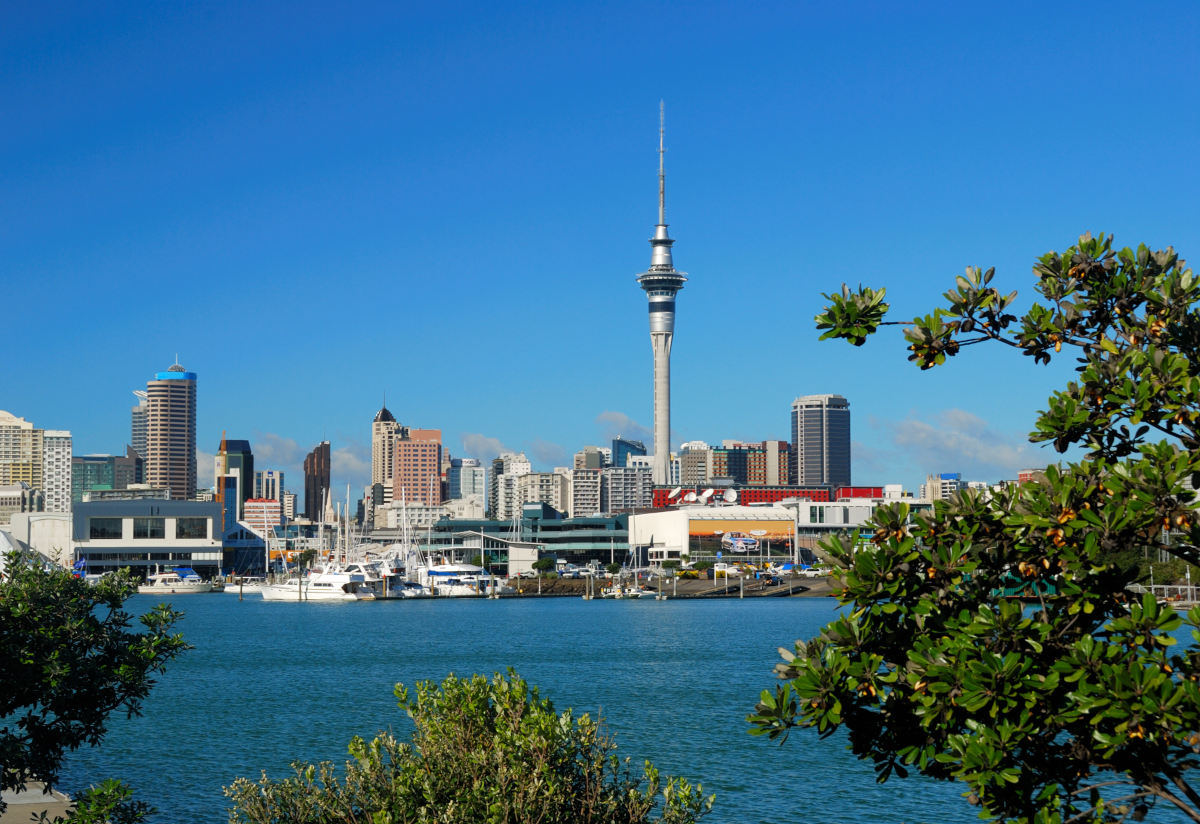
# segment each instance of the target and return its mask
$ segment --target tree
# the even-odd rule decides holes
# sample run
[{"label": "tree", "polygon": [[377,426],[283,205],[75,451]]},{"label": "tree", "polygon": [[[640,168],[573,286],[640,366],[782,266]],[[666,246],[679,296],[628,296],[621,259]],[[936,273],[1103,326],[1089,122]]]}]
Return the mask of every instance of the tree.
[{"label": "tree", "polygon": [[[224,791],[234,804],[231,821],[253,824],[368,822],[375,824],[475,824],[479,822],[544,822],[548,824],[634,824],[654,820],[669,824],[689,824],[708,812],[713,799],[703,797],[701,787],[676,778],[661,781],[657,770],[647,761],[642,779],[634,777],[627,762],[616,758],[614,742],[591,717],[556,712],[551,702],[511,671],[490,680],[478,675],[468,678],[447,677],[442,683],[418,682],[415,697],[400,683],[395,695],[415,726],[411,744],[401,744],[385,732],[368,743],[357,737],[348,745],[351,758],[340,778],[331,763],[292,765],[296,775],[281,780],[240,778]],[[659,817],[651,819],[660,803]]]},{"label": "tree", "polygon": [[[0,579],[0,766],[0,789],[20,789],[31,781],[55,784],[64,755],[82,745],[96,745],[103,739],[110,714],[123,709],[129,717],[136,714],[154,682],[152,676],[189,646],[172,630],[180,614],[161,604],[139,618],[143,630],[130,632],[131,617],[122,607],[136,588],[128,572],[105,576],[95,586],[33,556],[14,552],[7,555]],[[80,795],[72,820],[137,821],[150,810],[145,804],[131,801],[128,789],[112,780]]]},{"label": "tree", "polygon": [[532,565],[533,569],[544,575],[554,571],[556,567],[556,560],[552,557],[547,556],[534,561]]},{"label": "tree", "polygon": [[613,562],[608,564],[604,567],[606,571],[609,575],[616,575],[621,572],[623,568],[620,563]]},{"label": "tree", "polygon": [[[1044,479],[986,497],[966,494],[913,518],[903,504],[877,510],[871,544],[856,551],[848,535],[824,543],[844,587],[838,596],[845,609],[818,637],[782,652],[781,686],[764,692],[751,720],[754,732],[784,739],[795,726],[815,727],[823,737],[844,726],[853,752],[874,762],[879,781],[914,769],[928,776],[964,782],[967,799],[994,821],[1056,822],[1141,820],[1159,804],[1200,822],[1200,794],[1192,783],[1200,749],[1200,647],[1179,648],[1174,635],[1186,625],[1200,641],[1200,608],[1183,614],[1127,589],[1139,576],[1126,551],[1158,550],[1194,564],[1200,539],[1193,485],[1200,481],[1200,283],[1173,250],[1113,249],[1111,237],[1082,236],[1075,247],[1041,257],[1033,269],[1041,298],[1019,317],[1011,312],[1017,294],[1002,295],[992,284],[994,270],[969,269],[945,295],[947,305],[908,323],[909,359],[928,370],[978,343],[1002,343],[1044,365],[1066,350],[1076,354],[1075,378],[1051,396],[1030,437],[1061,452],[1078,447],[1085,457],[1062,468],[1048,466]],[[843,287],[816,321],[824,335],[860,345],[885,322],[885,291]]]}]

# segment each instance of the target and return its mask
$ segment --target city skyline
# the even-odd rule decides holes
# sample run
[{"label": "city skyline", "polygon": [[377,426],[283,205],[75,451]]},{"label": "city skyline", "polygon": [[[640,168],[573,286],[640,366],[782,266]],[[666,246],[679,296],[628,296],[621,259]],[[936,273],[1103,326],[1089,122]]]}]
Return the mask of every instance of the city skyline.
[{"label": "city skyline", "polygon": [[[544,8],[529,16],[481,5],[458,11],[367,6],[339,16],[305,5],[278,27],[279,9],[234,7],[48,15],[11,8],[1,12],[4,200],[0,258],[14,339],[38,342],[6,369],[1,407],[44,428],[72,431],[75,454],[122,454],[130,433],[129,393],[176,356],[202,379],[195,430],[203,473],[224,431],[250,442],[262,467],[285,470],[296,488],[304,454],[329,439],[335,497],[349,481],[356,496],[371,476],[370,424],[383,396],[404,426],[440,429],[450,454],[489,461],[504,449],[527,453],[538,469],[568,464],[574,451],[619,435],[652,443],[651,361],[634,273],[644,268],[646,228],[652,221],[658,100],[670,107],[671,233],[685,240],[689,282],[672,355],[672,442],[789,439],[787,411],[795,397],[836,392],[853,404],[854,480],[915,486],[930,472],[993,480],[1058,458],[1023,441],[1036,412],[1070,366],[1036,369],[1005,352],[973,351],[931,374],[908,365],[897,333],[857,349],[818,341],[811,318],[841,281],[887,287],[896,319],[929,310],[965,265],[997,266],[998,282],[1029,300],[1033,259],[1089,230],[1113,232],[1119,245],[1173,246],[1189,259],[1199,250],[1191,137],[1197,125],[1197,22],[1184,3],[1144,9],[1022,6],[1008,13],[938,6],[738,9],[732,6]],[[655,37],[668,30],[698,58],[679,62]],[[1127,43],[1153,43],[1132,60],[1113,60],[1115,32]]]}]

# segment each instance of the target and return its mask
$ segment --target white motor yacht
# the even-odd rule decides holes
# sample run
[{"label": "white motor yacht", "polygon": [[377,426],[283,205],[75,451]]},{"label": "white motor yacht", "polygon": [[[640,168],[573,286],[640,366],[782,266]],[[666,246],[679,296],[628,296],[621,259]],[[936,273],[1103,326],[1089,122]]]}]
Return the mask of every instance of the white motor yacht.
[{"label": "white motor yacht", "polygon": [[515,590],[480,566],[463,563],[444,563],[431,566],[421,565],[416,568],[416,582],[429,590],[431,595],[438,597],[478,597],[496,595],[512,594]]},{"label": "white motor yacht", "polygon": [[293,577],[282,583],[263,586],[261,591],[264,601],[348,601],[373,600],[374,596],[365,585],[365,576],[361,573],[352,573],[342,570],[314,571],[303,579]]},{"label": "white motor yacht", "polygon": [[161,572],[156,572],[148,576],[146,582],[138,586],[138,594],[168,594],[173,595],[214,592],[215,586],[210,582],[204,581],[192,569],[174,569]]}]

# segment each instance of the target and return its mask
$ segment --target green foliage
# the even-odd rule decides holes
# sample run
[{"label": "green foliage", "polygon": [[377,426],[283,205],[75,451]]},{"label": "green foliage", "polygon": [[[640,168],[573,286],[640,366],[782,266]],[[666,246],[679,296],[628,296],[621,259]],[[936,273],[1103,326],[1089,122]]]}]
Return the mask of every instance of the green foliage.
[{"label": "green foliage", "polygon": [[621,572],[622,568],[623,568],[621,564],[616,562],[608,564],[603,568],[611,575],[615,575]]},{"label": "green foliage", "polygon": [[402,684],[395,687],[399,703],[415,724],[412,742],[404,745],[385,732],[368,743],[357,737],[348,745],[351,758],[340,776],[331,763],[293,765],[296,775],[279,781],[238,779],[224,792],[234,802],[229,821],[251,824],[329,824],[336,822],[368,822],[372,824],[473,824],[477,822],[624,823],[659,821],[668,824],[689,824],[708,812],[713,799],[703,797],[701,787],[678,779],[663,780],[647,761],[642,779],[634,777],[627,762],[614,756],[615,745],[591,717],[556,712],[552,704],[510,670],[506,676],[458,678],[451,675],[439,685],[429,681],[417,683],[415,698]]},{"label": "green foliage", "polygon": [[556,565],[556,560],[552,557],[542,557],[533,562],[532,567],[533,569],[543,573],[555,571]]},{"label": "green foliage", "polygon": [[[65,571],[19,553],[9,553],[0,583],[0,766],[0,785],[4,789],[20,788],[32,780],[54,785],[64,754],[83,745],[97,745],[105,735],[108,717],[118,709],[135,716],[154,682],[150,676],[163,670],[166,663],[188,648],[180,635],[171,632],[180,614],[161,604],[139,618],[141,630],[130,631],[131,617],[122,607],[136,587],[128,573],[106,576],[93,586]],[[148,808],[130,800],[127,788],[109,781],[84,795],[72,820],[138,821]]]},{"label": "green foliage", "polygon": [[[781,652],[780,687],[764,692],[751,720],[752,732],[782,739],[796,726],[814,727],[825,737],[844,727],[853,752],[874,763],[879,781],[916,771],[966,784],[965,798],[981,807],[980,817],[998,821],[1053,822],[1141,820],[1159,805],[1200,821],[1200,795],[1191,784],[1200,746],[1200,607],[1184,615],[1126,588],[1140,579],[1139,565],[1159,549],[1194,564],[1200,539],[1194,495],[1184,484],[1200,480],[1200,343],[1199,284],[1173,251],[1113,250],[1111,240],[1087,235],[1066,252],[1045,254],[1033,268],[1042,302],[1019,317],[1010,313],[1016,293],[1003,296],[991,284],[994,272],[969,269],[945,295],[948,306],[913,320],[905,332],[912,360],[929,369],[973,343],[1001,342],[1044,364],[1068,347],[1077,354],[1076,378],[1051,397],[1030,438],[1061,451],[1082,446],[1086,459],[989,498],[967,493],[914,518],[902,504],[876,511],[873,539],[864,549],[839,536],[823,545],[844,588],[837,594],[845,609],[817,638]],[[863,309],[863,297],[845,291],[817,320],[828,336],[861,344]],[[1190,626],[1193,644],[1181,649],[1174,634]],[[868,313],[871,330],[883,324],[879,307]],[[1025,602],[1000,596],[1015,589],[1032,596]]]}]

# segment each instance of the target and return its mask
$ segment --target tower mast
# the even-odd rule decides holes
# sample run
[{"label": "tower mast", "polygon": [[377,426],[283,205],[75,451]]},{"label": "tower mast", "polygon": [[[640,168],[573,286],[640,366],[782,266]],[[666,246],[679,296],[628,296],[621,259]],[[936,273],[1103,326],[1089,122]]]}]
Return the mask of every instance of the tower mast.
[{"label": "tower mast", "polygon": [[675,309],[675,296],[687,280],[686,273],[674,269],[671,248],[674,242],[668,235],[665,219],[665,167],[664,163],[665,107],[660,100],[659,159],[658,181],[659,185],[658,222],[650,242],[652,249],[651,267],[636,278],[639,284],[648,297],[650,329],[654,369],[653,394],[654,420],[654,456],[652,466],[652,480],[655,485],[667,485],[670,454],[670,356],[673,340]]}]

